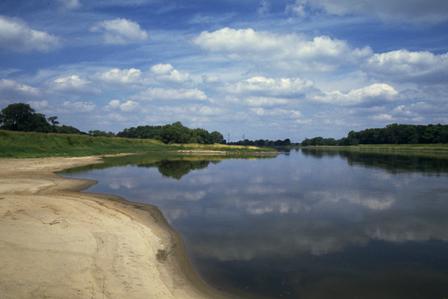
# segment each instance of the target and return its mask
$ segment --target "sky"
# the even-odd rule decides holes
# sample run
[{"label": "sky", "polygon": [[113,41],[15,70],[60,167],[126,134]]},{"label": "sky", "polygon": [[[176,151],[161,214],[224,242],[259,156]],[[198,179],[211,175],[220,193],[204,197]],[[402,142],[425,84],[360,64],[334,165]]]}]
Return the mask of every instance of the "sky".
[{"label": "sky", "polygon": [[29,103],[35,110],[48,116],[57,115],[61,123],[74,126],[85,131],[96,129],[116,132],[131,126],[164,124],[180,121],[187,126],[218,130],[229,140],[250,139],[290,139],[296,141],[312,136],[343,137],[351,130],[385,126],[391,123],[423,124],[448,122],[448,1],[444,0],[212,0],[95,0],[44,0],[40,1],[2,0],[0,4],[0,109],[17,102]]}]

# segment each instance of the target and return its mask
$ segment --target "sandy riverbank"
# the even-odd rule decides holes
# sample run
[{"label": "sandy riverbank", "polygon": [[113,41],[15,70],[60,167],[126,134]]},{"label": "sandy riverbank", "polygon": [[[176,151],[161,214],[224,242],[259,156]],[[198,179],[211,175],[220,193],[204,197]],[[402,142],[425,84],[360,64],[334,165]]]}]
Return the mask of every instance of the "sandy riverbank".
[{"label": "sandy riverbank", "polygon": [[0,298],[139,298],[223,298],[227,297],[205,285],[191,268],[178,235],[170,228],[157,208],[149,206],[129,203],[119,198],[78,192],[95,182],[90,181],[69,179],[58,176],[54,172],[73,167],[102,162],[99,157],[82,157],[76,158],[8,159],[0,159]]}]

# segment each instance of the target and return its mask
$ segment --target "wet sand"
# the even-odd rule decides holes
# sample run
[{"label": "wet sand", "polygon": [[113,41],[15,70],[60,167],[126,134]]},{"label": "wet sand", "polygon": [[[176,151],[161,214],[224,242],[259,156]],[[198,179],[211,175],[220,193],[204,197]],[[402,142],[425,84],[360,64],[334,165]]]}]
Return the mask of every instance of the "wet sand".
[{"label": "wet sand", "polygon": [[101,162],[100,157],[81,157],[74,158],[0,159],[0,299],[37,298],[183,298],[228,298],[230,297],[207,286],[192,269],[178,234],[171,229],[157,207],[128,202],[118,197],[78,192],[96,182],[64,178],[54,173],[64,169]]}]

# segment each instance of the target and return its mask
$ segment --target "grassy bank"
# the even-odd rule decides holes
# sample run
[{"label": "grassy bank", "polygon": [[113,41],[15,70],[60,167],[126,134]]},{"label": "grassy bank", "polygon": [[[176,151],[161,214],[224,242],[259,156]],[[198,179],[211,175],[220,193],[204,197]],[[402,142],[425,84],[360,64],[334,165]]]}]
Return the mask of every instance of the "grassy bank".
[{"label": "grassy bank", "polygon": [[85,135],[23,132],[4,131],[0,129],[0,157],[22,158],[35,157],[62,156],[81,156],[124,153],[159,152],[176,151],[181,150],[222,151],[235,154],[244,153],[266,152],[273,150],[262,148],[237,146],[217,145],[201,145],[197,144],[185,145],[177,145],[165,144],[159,141],[146,139],[133,139],[114,137],[94,137]]},{"label": "grassy bank", "polygon": [[448,144],[386,144],[382,145],[367,145],[345,146],[306,146],[301,148],[308,149],[313,149],[329,151],[345,151],[365,153],[391,154],[398,155],[410,155],[427,157],[448,158]]}]

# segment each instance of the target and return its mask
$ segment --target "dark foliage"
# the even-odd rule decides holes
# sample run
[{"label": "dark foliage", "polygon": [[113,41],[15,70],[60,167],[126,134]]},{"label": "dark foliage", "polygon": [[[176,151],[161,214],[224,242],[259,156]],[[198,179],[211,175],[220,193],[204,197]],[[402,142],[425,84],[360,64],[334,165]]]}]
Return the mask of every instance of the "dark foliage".
[{"label": "dark foliage", "polygon": [[56,133],[73,134],[85,134],[85,133],[76,128],[72,126],[63,125],[61,126],[56,126],[56,124],[53,128],[54,131],[52,131]]},{"label": "dark foliage", "polygon": [[116,135],[112,132],[108,132],[99,130],[92,130],[88,132],[88,135],[96,137],[113,137]]},{"label": "dark foliage", "polygon": [[167,160],[163,160],[155,164],[158,168],[159,172],[164,176],[173,178],[178,180],[193,170],[207,168],[211,161],[192,161],[178,160],[180,161],[174,160],[173,161]]},{"label": "dark foliage", "polygon": [[290,139],[278,140],[265,140],[261,139],[257,140],[250,140],[246,139],[240,141],[229,143],[230,144],[234,145],[255,146],[264,147],[262,146],[271,147],[280,147],[292,145]]},{"label": "dark foliage", "polygon": [[132,138],[153,139],[159,140],[165,143],[176,143],[180,144],[187,143],[211,144],[218,143],[224,145],[225,141],[222,134],[215,131],[211,133],[204,129],[191,129],[184,126],[179,122],[174,123],[162,126],[139,126],[125,129],[116,135],[120,137]]},{"label": "dark foliage", "polygon": [[3,109],[0,113],[0,127],[1,129],[17,131],[24,131],[47,132],[52,132],[52,125],[49,124],[47,120],[43,114],[37,113],[28,104],[20,103],[12,104]]},{"label": "dark foliage", "polygon": [[346,145],[369,144],[425,144],[448,143],[448,125],[443,125],[439,124],[435,125],[412,125],[392,124],[382,128],[376,128],[368,129],[356,132],[352,131],[344,138],[337,140],[330,138],[314,137],[316,138],[306,139],[301,143],[303,146],[314,145]]},{"label": "dark foliage", "polygon": [[20,103],[12,104],[0,111],[0,129],[16,131],[36,132],[53,133],[78,134],[85,134],[75,127],[63,125],[59,126],[59,121],[57,120],[58,116],[52,116],[47,119],[44,114],[37,113],[28,104]]}]

